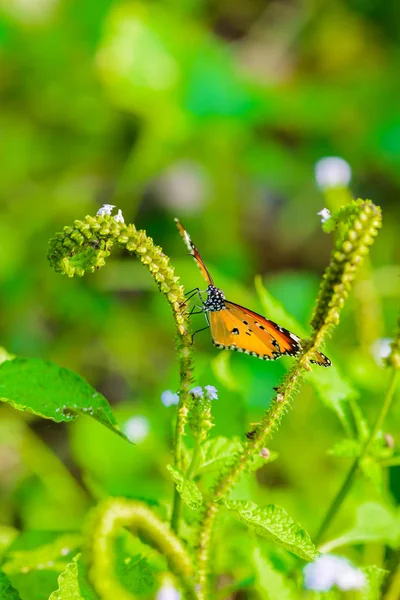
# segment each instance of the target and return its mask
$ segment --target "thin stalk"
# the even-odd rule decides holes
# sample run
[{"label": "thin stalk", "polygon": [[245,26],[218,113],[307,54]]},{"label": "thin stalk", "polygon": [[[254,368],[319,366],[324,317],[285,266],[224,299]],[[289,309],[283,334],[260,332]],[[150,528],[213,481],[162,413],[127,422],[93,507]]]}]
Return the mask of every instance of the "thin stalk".
[{"label": "thin stalk", "polygon": [[339,510],[349,491],[358,472],[361,462],[367,454],[378,433],[381,429],[384,421],[391,406],[399,378],[399,371],[395,368],[392,372],[388,389],[380,411],[375,423],[359,455],[355,460],[349,471],[347,476],[344,482],[333,501],[322,523],[315,539],[315,543],[319,544],[325,533]]}]

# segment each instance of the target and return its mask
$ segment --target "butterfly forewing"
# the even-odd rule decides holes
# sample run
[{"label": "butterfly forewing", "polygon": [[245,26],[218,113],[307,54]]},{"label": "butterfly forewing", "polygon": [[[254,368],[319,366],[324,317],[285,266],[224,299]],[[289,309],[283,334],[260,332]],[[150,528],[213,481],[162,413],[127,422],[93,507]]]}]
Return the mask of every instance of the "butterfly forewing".
[{"label": "butterfly forewing", "polygon": [[179,220],[175,218],[176,225],[180,233],[189,252],[194,258],[204,278],[208,284],[213,284],[213,280],[206,267],[204,262],[199,253],[196,247],[192,241],[189,235],[182,225]]},{"label": "butterfly forewing", "polygon": [[244,352],[258,357],[265,360],[274,360],[285,354],[294,355],[300,352],[301,348],[299,338],[290,332],[264,317],[230,301],[225,301],[226,309],[210,313],[210,324],[213,341],[216,346]]}]

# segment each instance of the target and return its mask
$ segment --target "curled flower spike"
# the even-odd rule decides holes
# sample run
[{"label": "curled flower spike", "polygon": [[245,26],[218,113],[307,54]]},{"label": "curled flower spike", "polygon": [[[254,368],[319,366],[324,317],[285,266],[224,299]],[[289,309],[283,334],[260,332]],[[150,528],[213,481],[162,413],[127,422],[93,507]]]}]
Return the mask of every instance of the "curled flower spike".
[{"label": "curled flower spike", "polygon": [[91,512],[87,529],[86,541],[83,551],[83,556],[88,566],[89,579],[99,596],[103,600],[133,600],[133,596],[122,584],[119,580],[115,568],[115,550],[114,545],[116,537],[125,528],[162,554],[167,561],[170,571],[176,576],[186,600],[197,600],[197,595],[194,588],[192,561],[181,541],[171,531],[167,525],[163,522],[143,503],[119,498],[111,498],[101,503]]},{"label": "curled flower spike", "polygon": [[[116,217],[112,217],[113,205],[105,204],[98,212],[97,216],[87,216],[82,220],[75,220],[72,226],[67,226],[49,241],[48,259],[55,271],[71,277],[91,273],[103,266],[115,243],[133,253],[150,272],[158,287],[170,304],[175,322],[178,336],[178,349],[180,365],[180,381],[179,400],[174,441],[174,463],[177,468],[182,468],[182,440],[188,415],[189,393],[192,376],[191,356],[192,348],[192,339],[188,330],[189,322],[188,317],[182,308],[186,302],[183,287],[179,284],[179,280],[170,264],[169,259],[163,252],[143,230],[137,230],[133,224],[125,224],[120,209]],[[179,514],[177,509],[174,514]]]},{"label": "curled flower spike", "polygon": [[335,586],[343,591],[356,590],[362,589],[367,583],[365,574],[359,569],[353,566],[346,558],[325,554],[316,559],[315,561],[306,565],[303,570],[304,576],[304,585],[306,589],[321,592],[329,591]]}]

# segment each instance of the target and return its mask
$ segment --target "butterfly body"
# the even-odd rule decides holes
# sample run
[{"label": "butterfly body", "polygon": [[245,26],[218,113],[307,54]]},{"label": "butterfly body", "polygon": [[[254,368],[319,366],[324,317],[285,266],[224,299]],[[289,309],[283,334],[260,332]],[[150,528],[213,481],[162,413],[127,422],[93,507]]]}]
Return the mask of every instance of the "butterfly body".
[{"label": "butterfly body", "polygon": [[[215,286],[206,266],[189,235],[176,218],[177,226],[191,255],[195,258],[196,262],[208,284],[206,291],[207,297],[202,303],[202,310],[206,313],[214,345],[221,349],[228,349],[248,354],[264,360],[275,360],[283,355],[296,356],[302,349],[299,337],[276,323],[249,309],[227,300],[223,291]],[[321,366],[331,366],[331,361],[322,353],[316,350],[315,358],[312,362]]]}]

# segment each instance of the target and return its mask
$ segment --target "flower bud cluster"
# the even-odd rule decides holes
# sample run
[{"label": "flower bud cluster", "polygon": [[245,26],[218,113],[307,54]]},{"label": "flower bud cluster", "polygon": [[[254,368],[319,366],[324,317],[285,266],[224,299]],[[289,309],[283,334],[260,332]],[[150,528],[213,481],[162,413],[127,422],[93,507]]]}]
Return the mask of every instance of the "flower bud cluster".
[{"label": "flower bud cluster", "polygon": [[333,218],[336,223],[345,219],[349,220],[344,232],[337,242],[331,256],[330,264],[324,275],[320,289],[311,323],[312,327],[318,331],[324,326],[329,328],[339,323],[339,315],[348,295],[357,270],[362,263],[381,225],[381,210],[370,201],[357,200],[342,208]]}]

